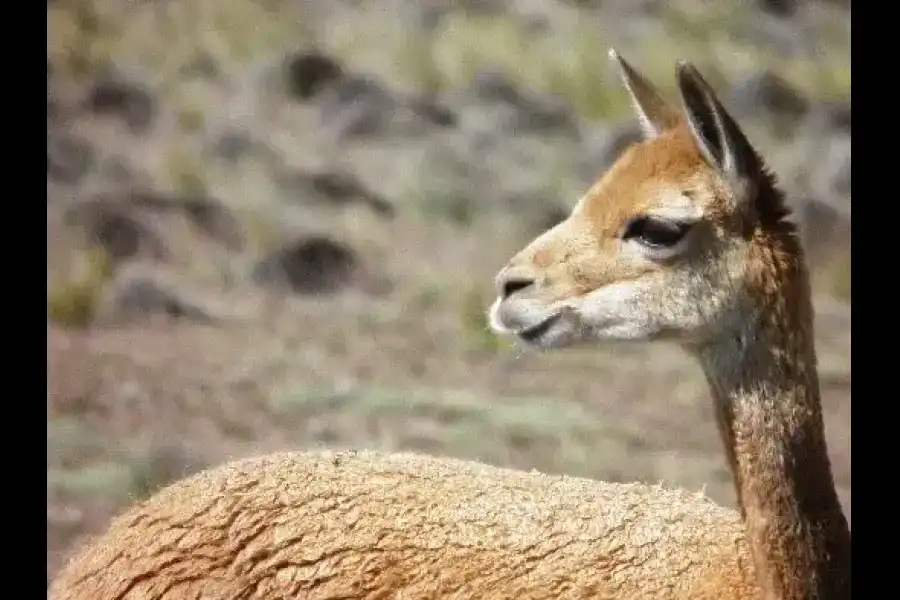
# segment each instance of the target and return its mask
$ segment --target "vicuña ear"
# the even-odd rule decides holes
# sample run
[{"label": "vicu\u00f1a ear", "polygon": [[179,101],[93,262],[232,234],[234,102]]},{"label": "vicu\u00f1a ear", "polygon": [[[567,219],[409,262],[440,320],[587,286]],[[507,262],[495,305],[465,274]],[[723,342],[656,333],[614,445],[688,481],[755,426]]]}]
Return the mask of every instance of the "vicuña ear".
[{"label": "vicu\u00f1a ear", "polygon": [[611,48],[608,56],[615,61],[619,67],[623,82],[630,96],[634,110],[637,114],[642,131],[646,139],[657,137],[661,133],[678,125],[682,118],[678,110],[663,98],[652,84],[619,55],[616,50]]},{"label": "vicu\u00f1a ear", "polygon": [[752,198],[754,186],[761,174],[762,165],[758,155],[738,125],[724,108],[712,89],[693,64],[685,61],[678,61],[676,68],[677,84],[682,97],[685,114],[693,134],[705,159],[730,183],[739,199]]}]

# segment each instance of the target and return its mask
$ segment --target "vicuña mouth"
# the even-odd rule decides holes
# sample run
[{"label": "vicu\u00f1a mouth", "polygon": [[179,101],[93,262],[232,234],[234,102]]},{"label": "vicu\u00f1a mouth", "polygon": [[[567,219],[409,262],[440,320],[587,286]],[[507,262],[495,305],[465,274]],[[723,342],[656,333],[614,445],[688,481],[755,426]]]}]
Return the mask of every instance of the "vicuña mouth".
[{"label": "vicu\u00f1a mouth", "polygon": [[534,343],[541,339],[552,327],[559,319],[560,314],[556,314],[529,328],[524,329],[517,332],[517,336],[529,343]]}]

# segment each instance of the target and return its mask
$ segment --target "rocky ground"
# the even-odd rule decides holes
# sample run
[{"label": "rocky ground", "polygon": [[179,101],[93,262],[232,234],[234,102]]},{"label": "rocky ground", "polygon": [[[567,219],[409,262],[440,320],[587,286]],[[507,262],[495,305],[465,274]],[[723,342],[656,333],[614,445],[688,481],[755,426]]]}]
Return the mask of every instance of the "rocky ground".
[{"label": "rocky ground", "polygon": [[126,2],[122,0],[58,0],[48,3],[47,335],[48,339],[48,578],[83,537],[101,530],[112,514],[175,478],[232,458],[281,448],[338,447],[408,449],[612,480],[661,480],[706,492],[728,505],[734,498],[700,371],[674,347],[602,348],[537,355],[501,343],[484,329],[493,275],[513,252],[564,216],[575,198],[637,133],[623,92],[605,53],[611,44],[671,93],[675,58],[691,58],[705,72],[777,172],[796,209],[815,269],[818,338],[828,435],[842,501],[850,515],[850,2],[775,2],[472,0],[465,2],[299,0]]}]

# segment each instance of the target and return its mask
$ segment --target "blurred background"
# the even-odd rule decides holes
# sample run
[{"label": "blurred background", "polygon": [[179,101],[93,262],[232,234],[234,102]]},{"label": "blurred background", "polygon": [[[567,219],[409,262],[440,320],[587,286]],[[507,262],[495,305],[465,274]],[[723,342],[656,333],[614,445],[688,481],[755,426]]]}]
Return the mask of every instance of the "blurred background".
[{"label": "blurred background", "polygon": [[719,503],[734,505],[734,495],[702,373],[679,349],[663,345],[603,347],[536,355],[497,339],[486,330],[485,311],[493,298],[492,277],[514,252],[562,218],[595,178],[638,133],[607,49],[612,46],[671,95],[676,58],[691,59],[701,68],[779,176],[800,221],[814,271],[818,348],[828,437],[840,495],[850,518],[850,5],[848,1],[550,0],[48,0],[47,114],[48,456],[48,578],[83,537],[103,530],[112,515],[172,480],[227,460],[278,449],[371,448],[441,454],[511,467],[621,481],[639,480],[702,489]]}]

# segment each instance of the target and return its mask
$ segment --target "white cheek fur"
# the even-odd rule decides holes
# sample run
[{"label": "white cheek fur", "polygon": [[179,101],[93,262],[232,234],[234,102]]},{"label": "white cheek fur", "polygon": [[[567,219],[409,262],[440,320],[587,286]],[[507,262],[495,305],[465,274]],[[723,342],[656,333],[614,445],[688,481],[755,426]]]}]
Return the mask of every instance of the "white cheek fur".
[{"label": "white cheek fur", "polygon": [[641,300],[646,297],[649,291],[649,283],[640,281],[630,281],[607,285],[590,293],[571,305],[585,332],[601,338],[616,339],[633,339],[651,335],[650,327],[645,318],[645,311],[641,306]]}]

